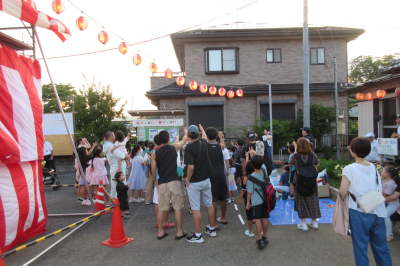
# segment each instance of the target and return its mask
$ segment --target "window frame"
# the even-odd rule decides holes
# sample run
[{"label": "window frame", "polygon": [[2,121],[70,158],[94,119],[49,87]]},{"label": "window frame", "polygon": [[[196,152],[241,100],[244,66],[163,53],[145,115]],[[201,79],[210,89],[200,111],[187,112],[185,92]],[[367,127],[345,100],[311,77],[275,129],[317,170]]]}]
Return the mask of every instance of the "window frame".
[{"label": "window frame", "polygon": [[[310,48],[310,65],[325,65],[326,57],[326,53],[325,49],[326,51],[325,47],[313,47],[315,48]],[[324,62],[322,63],[318,63],[318,49],[324,49]],[[311,51],[311,50],[315,49],[317,50],[317,63],[312,63],[311,56],[312,56]]]},{"label": "window frame", "polygon": [[[205,74],[238,74],[240,73],[239,62],[239,47],[205,47],[204,50]],[[222,52],[224,49],[229,50],[235,49],[235,66],[236,70],[232,71],[233,70],[225,71],[223,69],[223,52]],[[222,71],[209,71],[209,51],[212,50],[220,50],[221,52],[221,65]]]},{"label": "window frame", "polygon": [[[266,62],[267,64],[276,63],[282,63],[282,48],[267,48],[266,51]],[[268,62],[268,50],[272,50],[273,52],[273,60],[272,62]],[[275,61],[275,56],[274,52],[275,50],[279,50],[280,52],[280,61]]]}]

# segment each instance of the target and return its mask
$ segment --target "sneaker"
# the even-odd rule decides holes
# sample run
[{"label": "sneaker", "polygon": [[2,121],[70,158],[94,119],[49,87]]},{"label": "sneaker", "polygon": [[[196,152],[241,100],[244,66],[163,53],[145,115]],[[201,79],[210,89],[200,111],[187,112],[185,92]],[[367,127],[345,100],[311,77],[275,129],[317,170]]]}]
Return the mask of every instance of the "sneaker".
[{"label": "sneaker", "polygon": [[90,206],[92,204],[90,200],[87,200],[85,205]]},{"label": "sneaker", "polygon": [[290,195],[291,200],[294,200],[295,198],[295,196],[294,195]]},{"label": "sneaker", "polygon": [[88,200],[87,199],[83,199],[81,203],[82,205],[86,205],[86,203]]},{"label": "sneaker", "polygon": [[394,236],[392,235],[387,235],[387,242],[389,242],[393,240],[394,238]]},{"label": "sneaker", "polygon": [[308,228],[307,224],[301,224],[301,223],[297,225],[297,228],[306,232],[307,230],[308,232]]},{"label": "sneaker", "polygon": [[139,201],[137,202],[144,202],[146,200],[142,198],[141,198],[137,200]]},{"label": "sneaker", "polygon": [[234,203],[234,198],[233,197],[230,199],[232,203],[233,201]]},{"label": "sneaker", "polygon": [[111,204],[112,203],[108,202],[104,205],[107,207],[111,206]]},{"label": "sneaker", "polygon": [[257,241],[257,249],[262,250],[265,246],[263,239],[261,239]]},{"label": "sneaker", "polygon": [[204,242],[204,238],[203,240],[202,235],[199,237],[198,238],[194,232],[192,236],[190,236],[186,237],[186,240],[191,243],[202,243]]},{"label": "sneaker", "polygon": [[129,200],[129,203],[134,202],[135,199],[131,197]]},{"label": "sneaker", "polygon": [[269,245],[268,244],[268,240],[267,237],[262,236],[262,240],[263,240],[265,246]]},{"label": "sneaker", "polygon": [[227,198],[226,203],[231,203],[231,201],[232,200],[228,199]]},{"label": "sneaker", "polygon": [[248,229],[247,231],[246,229],[245,234],[250,237],[254,237],[254,233],[250,234]]},{"label": "sneaker", "polygon": [[192,214],[192,210],[193,209],[189,208],[189,213]]},{"label": "sneaker", "polygon": [[82,203],[83,199],[82,198],[78,198],[77,201],[78,203]]},{"label": "sneaker", "polygon": [[319,226],[318,228],[318,223],[317,222],[313,223],[311,222],[310,221],[309,226],[316,230],[318,230]]},{"label": "sneaker", "polygon": [[128,215],[124,216],[122,216],[122,219],[129,219],[131,217]]},{"label": "sneaker", "polygon": [[217,235],[216,230],[215,229],[211,230],[208,226],[205,231],[205,233],[213,237],[216,237]]}]

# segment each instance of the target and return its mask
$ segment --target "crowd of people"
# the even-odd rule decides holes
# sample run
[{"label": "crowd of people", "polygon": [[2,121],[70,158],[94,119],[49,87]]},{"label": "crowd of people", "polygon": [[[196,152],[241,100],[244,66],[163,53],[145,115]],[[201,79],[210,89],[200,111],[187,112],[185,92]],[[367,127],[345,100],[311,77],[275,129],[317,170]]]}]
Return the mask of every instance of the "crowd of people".
[{"label": "crowd of people", "polygon": [[[76,159],[77,183],[81,186],[78,190],[78,201],[83,205],[90,205],[84,183],[84,176],[91,185],[91,192],[95,198],[100,181],[106,186],[111,183],[110,197],[118,197],[123,218],[129,220],[129,203],[155,204],[156,226],[158,230],[157,239],[162,239],[169,235],[166,229],[177,227],[176,240],[185,238],[190,243],[204,243],[203,233],[215,237],[220,229],[219,224],[228,224],[226,217],[227,204],[235,200],[235,190],[240,192],[237,200],[240,205],[244,199],[249,229],[244,232],[248,237],[254,237],[253,223],[257,233],[257,249],[263,249],[268,243],[267,234],[269,213],[265,207],[263,188],[258,181],[270,183],[270,175],[276,171],[271,154],[272,137],[268,129],[264,130],[265,135],[260,138],[252,131],[246,132],[245,139],[238,139],[228,150],[224,134],[211,127],[206,129],[192,125],[188,129],[184,128],[184,135],[182,139],[171,140],[168,131],[160,131],[152,141],[140,141],[128,150],[125,145],[131,136],[125,137],[121,131],[106,133],[101,143],[94,142],[91,146],[85,138],[79,138],[77,149],[80,163],[86,175],[82,174]],[[356,265],[368,264],[367,247],[369,242],[378,265],[391,265],[391,258],[387,242],[393,240],[391,217],[395,219],[400,218],[399,210],[400,184],[399,169],[395,163],[383,163],[381,178],[373,163],[382,162],[382,157],[378,155],[375,135],[370,131],[364,138],[354,138],[349,145],[350,154],[355,158],[355,163],[344,168],[341,186],[339,192],[342,197],[349,197],[349,217]],[[299,191],[300,174],[299,169],[305,165],[312,165],[318,172],[319,160],[314,152],[315,140],[308,127],[304,127],[300,138],[295,142],[286,144],[290,159],[284,165],[280,180],[275,189],[284,200],[290,197],[295,201],[295,208],[301,221],[296,227],[301,230],[318,229],[317,218],[321,217],[318,192],[314,187],[311,193],[305,194]],[[370,213],[363,213],[356,200],[371,190],[377,190],[384,196],[385,202],[381,204]],[[183,220],[182,209],[184,205],[183,195],[188,195],[189,210],[193,217],[194,232],[190,237],[182,228]],[[201,205],[206,209],[209,223],[202,229],[201,220]],[[45,159],[52,159],[52,148],[50,143],[45,142]],[[175,223],[168,222],[169,214],[172,210],[175,214]],[[112,203],[106,192],[105,203],[108,207]],[[110,180],[107,176],[106,165],[109,164]],[[399,131],[391,137],[400,139]],[[217,217],[218,201],[221,217]],[[311,218],[311,222],[306,225],[306,218]],[[126,175],[127,166],[132,170]],[[182,153],[183,160],[179,159]]]}]

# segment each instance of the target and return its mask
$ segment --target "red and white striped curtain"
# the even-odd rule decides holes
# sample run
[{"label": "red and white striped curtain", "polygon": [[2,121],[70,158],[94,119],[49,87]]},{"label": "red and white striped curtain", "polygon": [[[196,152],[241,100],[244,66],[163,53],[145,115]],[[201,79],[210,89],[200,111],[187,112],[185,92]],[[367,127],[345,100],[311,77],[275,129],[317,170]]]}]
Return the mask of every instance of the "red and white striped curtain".
[{"label": "red and white striped curtain", "polygon": [[0,46],[0,156],[0,247],[4,253],[14,246],[44,232],[47,221],[47,215],[43,187],[43,177],[41,163],[43,156],[44,143],[42,125],[43,113],[41,83],[41,71],[39,62],[19,55],[14,50]]}]

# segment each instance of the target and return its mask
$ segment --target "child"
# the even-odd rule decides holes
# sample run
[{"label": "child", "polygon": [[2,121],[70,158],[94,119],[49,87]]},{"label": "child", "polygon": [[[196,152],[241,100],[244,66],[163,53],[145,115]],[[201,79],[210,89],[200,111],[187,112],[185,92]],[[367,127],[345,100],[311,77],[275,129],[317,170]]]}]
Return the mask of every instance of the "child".
[{"label": "child", "polygon": [[[141,198],[141,194],[142,190],[146,188],[146,178],[144,173],[144,169],[143,169],[147,164],[143,157],[141,156],[142,152],[140,146],[141,145],[136,144],[133,148],[130,161],[132,169],[129,181],[131,190],[129,203],[130,202],[141,202],[145,200]],[[134,193],[137,188],[138,192],[138,199],[134,199]]]},{"label": "child", "polygon": [[[292,200],[294,199],[294,191],[293,182],[295,174],[295,165],[291,165],[293,166],[289,166],[290,173],[289,182],[288,182],[290,186],[290,190],[289,194]],[[295,152],[295,146],[292,144],[289,145],[289,141],[287,144],[288,148],[288,151],[290,155],[288,161],[290,161],[290,159],[293,155]],[[287,166],[289,165],[284,165]]]},{"label": "child", "polygon": [[[106,188],[109,183],[107,176],[107,172],[105,166],[105,162],[109,161],[102,155],[104,154],[101,148],[96,148],[93,153],[93,158],[90,163],[90,171],[92,174],[91,181],[91,185],[94,186],[95,194],[97,197],[98,185],[101,180],[103,184]],[[108,194],[106,193],[104,194],[105,198],[106,206],[110,206]]]},{"label": "child", "polygon": [[238,148],[235,151],[235,157],[233,160],[234,165],[236,169],[235,174],[237,186],[240,188],[241,181],[243,178],[243,174],[241,162],[242,158],[241,157],[242,150],[244,143],[245,142],[241,139],[238,139],[237,144]]},{"label": "child", "polygon": [[124,219],[128,219],[130,218],[129,213],[129,207],[127,194],[128,188],[130,184],[129,181],[126,186],[123,182],[125,179],[124,173],[122,171],[118,171],[115,175],[115,179],[113,179],[117,182],[116,186],[117,196],[120,204],[120,208],[123,220]]},{"label": "child", "polygon": [[[262,187],[248,180],[247,185],[247,202],[246,209],[248,210],[252,209],[253,218],[255,221],[258,236],[257,247],[260,250],[264,248],[268,243],[267,235],[269,214],[265,208],[263,198],[259,194],[263,195]],[[263,167],[265,172],[266,170],[263,164],[264,160],[262,156],[258,155],[253,155],[251,159],[251,163],[255,170],[252,176],[263,182],[265,181],[262,169]]]},{"label": "child", "polygon": [[[78,157],[85,175],[88,171],[87,172],[88,163],[92,158],[92,156],[87,154],[88,153],[86,147],[82,146],[77,149]],[[80,197],[83,198],[82,205],[91,205],[91,201],[87,198],[87,193],[85,183],[83,179],[83,176],[78,165],[76,167],[79,173],[79,189],[78,187]]]},{"label": "child", "polygon": [[[115,134],[115,139],[114,148],[111,150],[114,151],[117,147],[123,154],[128,155],[127,149],[126,148],[126,144],[130,139],[130,133],[128,133],[127,137],[125,137],[122,131],[117,131]],[[123,159],[118,159],[118,170],[116,171],[121,171],[122,167],[122,163]],[[126,160],[126,165],[129,166],[129,162],[130,161]]]},{"label": "child", "polygon": [[[398,170],[399,172],[400,168],[395,167],[390,165],[388,165],[383,168],[382,175],[385,179],[382,185],[383,186],[382,193],[384,197],[390,196],[393,193],[397,186],[397,184],[400,184],[400,180]],[[392,223],[389,217],[398,209],[400,205],[398,199],[391,201],[386,201],[387,206],[386,207],[386,211],[387,215],[384,219],[385,221],[386,229],[387,241],[392,241],[394,237],[393,238]]]},{"label": "child", "polygon": [[[247,202],[247,186],[246,186],[248,181],[247,176],[243,176],[245,177],[241,177],[241,192],[238,201],[238,202],[240,205],[243,197],[246,204]],[[246,229],[245,234],[250,237],[254,237],[253,228],[253,221],[252,210],[250,209],[251,210],[246,209],[246,215],[247,217],[249,230],[247,230]],[[246,165],[246,173],[248,173],[248,176],[252,173],[254,172],[254,168],[249,160]],[[250,199],[250,203],[251,205],[251,201]]]},{"label": "child", "polygon": [[[237,189],[237,185],[236,184],[234,175],[235,175],[236,168],[232,167],[229,168],[228,183],[228,189],[230,192],[230,198],[233,203],[234,199],[234,191],[238,190]],[[232,166],[233,162],[231,165]]]},{"label": "child", "polygon": [[287,199],[288,195],[289,191],[290,193],[289,178],[289,166],[287,166],[288,162],[285,162],[284,164],[283,171],[284,171],[281,175],[280,181],[279,182],[279,186],[275,186],[275,188],[278,192],[279,193],[283,193],[283,198],[281,199]]}]

